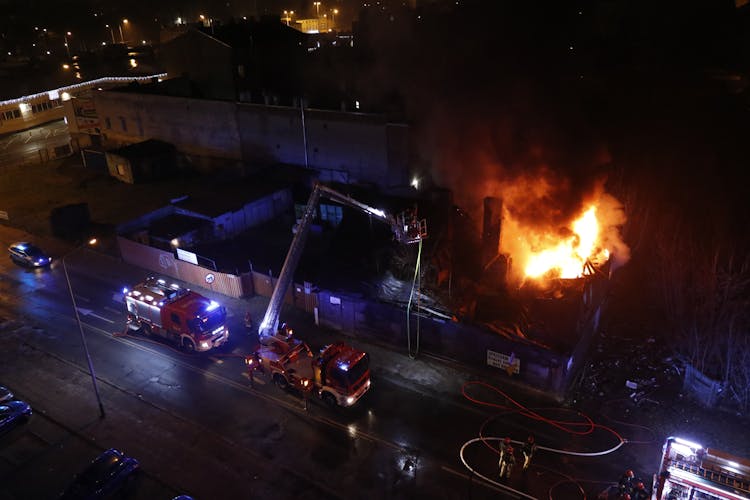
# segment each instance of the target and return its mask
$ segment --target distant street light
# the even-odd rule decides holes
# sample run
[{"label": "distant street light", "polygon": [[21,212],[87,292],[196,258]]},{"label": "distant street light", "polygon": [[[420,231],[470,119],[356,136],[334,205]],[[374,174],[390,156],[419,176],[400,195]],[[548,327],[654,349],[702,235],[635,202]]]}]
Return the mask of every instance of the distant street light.
[{"label": "distant street light", "polygon": [[[113,28],[108,24],[105,24],[105,27],[109,29],[111,36],[112,44],[116,44],[115,39]],[[105,43],[102,44],[105,45]]]},{"label": "distant street light", "polygon": [[288,27],[290,24],[291,16],[295,15],[294,14],[294,11],[288,11],[284,10],[283,12],[285,16],[285,20]]},{"label": "distant street light", "polygon": [[319,12],[319,8],[321,4],[321,2],[320,1],[316,1],[315,0],[314,5],[316,8],[316,17],[320,18]]},{"label": "distant street light", "polygon": [[70,59],[71,58],[70,53],[68,39],[67,37],[72,35],[70,31],[66,31],[68,32],[64,33],[64,43],[66,50],[68,59]]},{"label": "distant street light", "polygon": [[335,27],[335,16],[339,13],[338,9],[333,9],[332,12],[332,26]]},{"label": "distant street light", "polygon": [[[93,365],[87,345],[75,298],[70,281],[66,265],[66,258],[82,248],[82,246],[78,246],[62,258],[63,269],[74,310],[76,321],[78,325],[85,356],[87,361],[88,366],[100,412],[100,418],[105,418],[105,412],[100,395]],[[88,243],[90,246],[96,244],[96,239],[91,239]]]},{"label": "distant street light", "polygon": [[128,24],[128,19],[123,19],[121,23],[118,26],[120,34],[122,44],[125,44],[125,40],[123,34],[122,26]]}]

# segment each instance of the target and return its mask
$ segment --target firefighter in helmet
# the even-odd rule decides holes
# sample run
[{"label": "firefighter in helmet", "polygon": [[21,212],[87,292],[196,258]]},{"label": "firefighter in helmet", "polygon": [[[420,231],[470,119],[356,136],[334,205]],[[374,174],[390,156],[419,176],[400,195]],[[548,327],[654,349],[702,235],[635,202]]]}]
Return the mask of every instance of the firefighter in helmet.
[{"label": "firefighter in helmet", "polygon": [[513,447],[510,445],[508,445],[503,454],[500,464],[500,478],[509,479],[513,468],[516,462],[516,459]]},{"label": "firefighter in helmet", "polygon": [[628,494],[632,493],[635,483],[635,479],[634,472],[630,469],[625,471],[623,475],[620,479],[618,485],[618,489],[621,496],[627,493]]},{"label": "firefighter in helmet", "polygon": [[525,471],[527,470],[530,464],[532,458],[536,450],[535,439],[533,435],[529,435],[526,442],[522,445],[522,453],[524,460],[522,469]]},{"label": "firefighter in helmet", "polygon": [[499,448],[500,453],[499,460],[499,465],[502,463],[504,455],[508,447],[511,446],[511,440],[509,437],[505,437],[500,443]]},{"label": "firefighter in helmet", "polygon": [[642,481],[638,481],[635,485],[633,490],[630,495],[633,500],[648,500],[649,496],[648,492],[647,492],[644,484]]}]

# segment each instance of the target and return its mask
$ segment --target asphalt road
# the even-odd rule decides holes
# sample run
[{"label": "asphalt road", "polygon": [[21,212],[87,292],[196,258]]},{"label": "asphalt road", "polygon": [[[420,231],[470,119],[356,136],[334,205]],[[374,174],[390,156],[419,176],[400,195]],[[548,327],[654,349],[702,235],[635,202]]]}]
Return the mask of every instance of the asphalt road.
[{"label": "asphalt road", "polygon": [[13,133],[0,137],[0,165],[15,165],[30,162],[46,161],[52,151],[57,147],[69,144],[71,139],[67,126],[62,119],[24,131]]},{"label": "asphalt road", "polygon": [[[209,355],[187,356],[168,345],[135,336],[114,336],[125,329],[120,290],[147,274],[105,255],[79,250],[67,256],[68,269],[107,417],[100,419],[59,258],[50,270],[28,270],[0,258],[0,382],[31,403],[37,412],[27,426],[0,440],[0,499],[52,498],[93,456],[110,446],[118,447],[141,460],[144,474],[125,498],[169,498],[183,492],[202,498],[547,498],[562,499],[591,498],[632,463],[632,457],[648,451],[658,461],[658,443],[645,431],[627,425],[590,426],[581,414],[525,394],[513,393],[523,412],[492,386],[464,384],[475,380],[470,371],[428,359],[413,361],[403,354],[374,345],[360,345],[371,354],[373,388],[351,411],[335,411],[314,400],[307,412],[297,394],[283,392],[259,376],[253,388],[244,374],[243,355],[254,348],[254,339],[244,333],[241,321],[246,308],[259,318],[267,300],[259,296],[247,301],[222,299],[230,312],[230,344]],[[504,484],[498,478],[496,440],[507,435],[521,441],[532,432],[542,447],[526,475],[519,470]],[[335,334],[317,329],[307,317],[295,319],[295,332],[315,346],[331,341]],[[619,444],[617,433],[636,442],[607,453]],[[3,247],[18,236],[0,230]],[[462,395],[462,388],[477,401],[473,402]]]}]

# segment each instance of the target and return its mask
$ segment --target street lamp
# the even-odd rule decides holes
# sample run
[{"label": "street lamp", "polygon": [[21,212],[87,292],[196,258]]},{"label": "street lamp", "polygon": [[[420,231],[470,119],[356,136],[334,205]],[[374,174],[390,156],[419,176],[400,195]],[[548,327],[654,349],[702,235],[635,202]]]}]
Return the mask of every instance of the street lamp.
[{"label": "street lamp", "polygon": [[332,12],[332,26],[335,27],[335,16],[339,13],[338,9],[333,9]]},{"label": "street lamp", "polygon": [[314,5],[316,9],[316,17],[320,18],[319,13],[319,8],[321,4],[321,2],[320,1],[316,1],[315,0]]},{"label": "street lamp", "polygon": [[120,33],[121,41],[122,44],[125,44],[125,42],[122,29],[123,25],[127,25],[129,23],[128,19],[123,19],[121,23],[117,25]]},{"label": "street lamp", "polygon": [[285,20],[288,27],[290,24],[291,17],[294,13],[294,11],[290,11],[284,10],[283,12],[285,16]]},{"label": "street lamp", "polygon": [[68,58],[69,59],[71,58],[70,53],[68,39],[67,37],[72,35],[73,34],[69,31],[68,30],[65,34],[64,32],[64,43],[66,50]]},{"label": "street lamp", "polygon": [[[83,247],[79,246],[64,256],[62,260],[63,269],[74,310],[76,321],[78,325],[85,356],[88,364],[89,371],[92,381],[100,412],[100,418],[105,418],[105,412],[100,395],[97,381],[92,361],[88,349],[83,329],[74,295],[70,281],[66,265],[66,258]],[[88,245],[94,245],[97,241],[95,238],[88,241]]]},{"label": "street lamp", "polygon": [[109,24],[105,24],[105,27],[109,29],[111,36],[112,44],[115,44],[115,38],[113,29]]}]

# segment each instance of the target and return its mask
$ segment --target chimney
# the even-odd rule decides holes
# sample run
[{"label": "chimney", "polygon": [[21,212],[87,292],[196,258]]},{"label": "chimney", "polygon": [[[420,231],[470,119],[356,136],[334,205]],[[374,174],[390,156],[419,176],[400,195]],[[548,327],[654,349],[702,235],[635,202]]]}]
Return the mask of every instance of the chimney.
[{"label": "chimney", "polygon": [[495,197],[484,197],[484,205],[482,238],[481,249],[482,247],[482,264],[483,268],[489,265],[493,259],[497,257],[499,251],[499,247],[501,230],[502,204],[502,199]]}]

